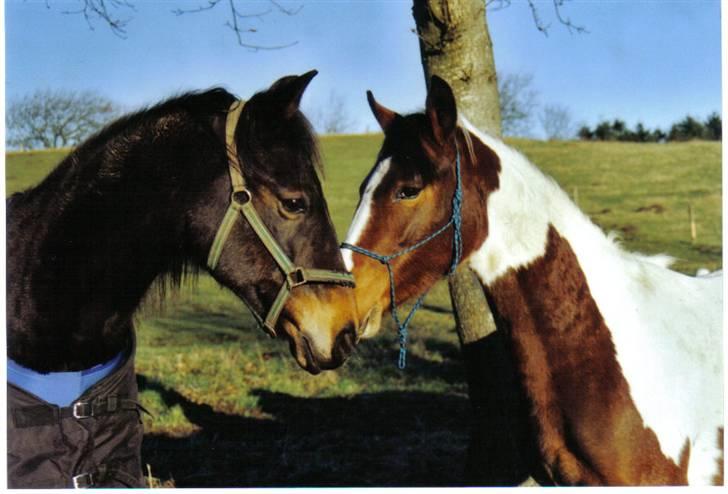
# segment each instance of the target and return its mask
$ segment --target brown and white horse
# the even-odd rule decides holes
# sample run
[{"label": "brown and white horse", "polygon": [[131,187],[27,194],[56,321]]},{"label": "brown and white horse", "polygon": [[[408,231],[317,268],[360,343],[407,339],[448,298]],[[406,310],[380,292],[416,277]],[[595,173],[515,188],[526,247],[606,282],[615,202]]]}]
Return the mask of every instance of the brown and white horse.
[{"label": "brown and white horse", "polygon": [[[433,76],[424,113],[402,116],[378,104],[369,92],[369,103],[386,136],[376,164],[362,185],[360,201],[346,242],[385,255],[416,243],[447,222],[456,180],[454,162],[460,153],[463,190],[462,223],[463,258],[479,276],[500,327],[507,330],[522,384],[532,404],[533,422],[544,464],[556,483],[575,485],[638,485],[723,483],[722,275],[691,277],[669,270],[667,256],[646,256],[624,251],[573,204],[559,186],[514,149],[458,118],[453,93],[445,81]],[[447,272],[452,256],[452,230],[416,250],[392,261],[398,303],[424,292]],[[388,275],[381,263],[346,249],[343,258],[358,280],[355,292],[366,337],[378,331],[382,311],[390,308]]]}]

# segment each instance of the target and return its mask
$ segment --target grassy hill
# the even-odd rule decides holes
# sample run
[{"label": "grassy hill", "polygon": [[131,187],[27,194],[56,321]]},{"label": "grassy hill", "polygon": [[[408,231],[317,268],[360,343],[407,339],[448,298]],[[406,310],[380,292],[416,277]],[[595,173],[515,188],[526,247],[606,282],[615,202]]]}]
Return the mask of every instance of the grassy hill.
[{"label": "grassy hill", "polygon": [[[415,318],[411,329],[407,370],[396,369],[397,344],[393,328],[362,345],[341,369],[310,377],[296,366],[283,342],[268,339],[255,325],[243,304],[204,275],[162,302],[151,295],[138,316],[139,351],[137,364],[143,403],[155,417],[145,417],[144,459],[154,476],[181,486],[386,485],[457,485],[464,463],[469,428],[467,390],[445,284],[441,282],[428,296],[427,305],[437,310],[422,310]],[[510,141],[556,180],[602,228],[619,232],[627,249],[651,253],[665,252],[678,258],[676,269],[692,274],[701,266],[714,269],[722,266],[721,221],[721,143],[711,142],[656,144],[562,142],[518,140]],[[357,202],[357,187],[370,168],[382,139],[380,135],[323,137],[321,142],[326,169],[325,190],[336,229],[342,238]],[[8,194],[36,184],[65,154],[64,150],[6,154],[6,190]],[[687,207],[694,209],[698,239],[691,241]]]}]

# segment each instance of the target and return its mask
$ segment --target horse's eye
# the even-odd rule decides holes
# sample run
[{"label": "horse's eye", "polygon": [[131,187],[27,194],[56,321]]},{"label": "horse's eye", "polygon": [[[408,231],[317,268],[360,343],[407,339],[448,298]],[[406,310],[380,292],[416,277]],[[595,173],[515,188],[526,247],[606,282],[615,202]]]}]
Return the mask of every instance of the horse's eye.
[{"label": "horse's eye", "polygon": [[420,194],[421,190],[420,188],[409,186],[404,186],[397,192],[396,196],[398,200],[407,200],[416,198]]},{"label": "horse's eye", "polygon": [[295,214],[300,214],[305,212],[307,207],[305,199],[301,197],[302,198],[291,198],[280,200],[283,207],[287,212]]}]

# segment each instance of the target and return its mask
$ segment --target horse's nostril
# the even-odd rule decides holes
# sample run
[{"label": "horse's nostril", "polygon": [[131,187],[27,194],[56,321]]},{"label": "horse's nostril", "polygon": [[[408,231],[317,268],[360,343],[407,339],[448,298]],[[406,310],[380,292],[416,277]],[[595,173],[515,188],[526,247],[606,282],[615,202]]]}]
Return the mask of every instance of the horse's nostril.
[{"label": "horse's nostril", "polygon": [[336,359],[343,361],[354,349],[356,342],[356,330],[353,323],[348,323],[341,331],[337,337],[334,351]]}]

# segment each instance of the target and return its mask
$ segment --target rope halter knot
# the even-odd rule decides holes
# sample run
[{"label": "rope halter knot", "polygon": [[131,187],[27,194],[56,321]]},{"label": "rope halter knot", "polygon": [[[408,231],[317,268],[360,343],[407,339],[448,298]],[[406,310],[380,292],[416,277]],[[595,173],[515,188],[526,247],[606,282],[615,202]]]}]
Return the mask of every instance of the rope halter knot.
[{"label": "rope halter knot", "polygon": [[386,266],[389,278],[391,308],[392,317],[398,331],[399,348],[398,367],[403,370],[406,366],[406,351],[408,327],[414,315],[422,305],[429,290],[425,291],[416,301],[413,307],[402,322],[399,316],[396,300],[396,294],[394,273],[392,265],[393,260],[418,249],[444,233],[451,225],[453,229],[452,252],[451,264],[447,274],[452,274],[459,264],[462,254],[462,205],[463,195],[461,177],[461,167],[459,150],[456,145],[455,175],[457,179],[453,195],[451,215],[449,221],[428,236],[408,247],[389,255],[382,255],[370,250],[344,242],[341,247],[371,258]]}]

